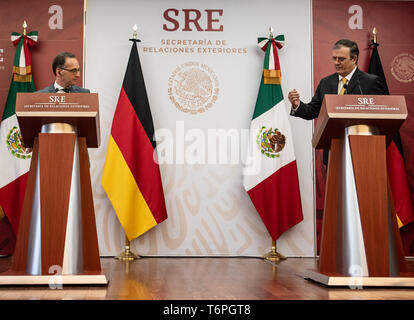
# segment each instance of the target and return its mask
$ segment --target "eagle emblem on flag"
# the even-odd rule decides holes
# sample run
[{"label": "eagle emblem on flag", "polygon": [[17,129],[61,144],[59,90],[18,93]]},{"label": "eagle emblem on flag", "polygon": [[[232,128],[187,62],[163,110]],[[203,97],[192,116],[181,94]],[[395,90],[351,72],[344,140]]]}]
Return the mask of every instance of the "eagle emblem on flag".
[{"label": "eagle emblem on flag", "polygon": [[31,157],[31,149],[29,148],[25,148],[23,145],[22,137],[20,131],[18,127],[14,126],[8,133],[6,142],[7,144],[7,148],[11,151],[12,155],[20,159],[30,159]]},{"label": "eagle emblem on flag", "polygon": [[285,135],[280,132],[277,128],[273,129],[267,129],[266,126],[262,126],[258,133],[256,141],[258,147],[261,151],[261,153],[268,157],[273,158],[280,157],[280,153],[284,148],[286,143],[286,139]]}]

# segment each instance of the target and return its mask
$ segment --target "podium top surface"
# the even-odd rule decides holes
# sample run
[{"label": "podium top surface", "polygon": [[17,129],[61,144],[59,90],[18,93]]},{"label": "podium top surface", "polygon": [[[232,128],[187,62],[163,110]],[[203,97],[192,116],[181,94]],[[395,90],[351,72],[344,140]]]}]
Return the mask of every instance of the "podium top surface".
[{"label": "podium top surface", "polygon": [[316,122],[312,143],[313,147],[317,149],[329,149],[331,138],[342,138],[346,127],[363,124],[373,126],[379,129],[380,134],[387,136],[387,142],[391,140],[407,117],[408,113],[404,96],[394,95],[339,95],[325,94],[319,115]]},{"label": "podium top surface", "polygon": [[44,124],[55,123],[66,123],[75,127],[79,137],[85,137],[88,148],[98,148],[100,144],[99,110],[98,93],[92,93],[18,93],[16,99],[16,114],[25,147],[32,147],[35,137],[41,132],[41,128]]}]

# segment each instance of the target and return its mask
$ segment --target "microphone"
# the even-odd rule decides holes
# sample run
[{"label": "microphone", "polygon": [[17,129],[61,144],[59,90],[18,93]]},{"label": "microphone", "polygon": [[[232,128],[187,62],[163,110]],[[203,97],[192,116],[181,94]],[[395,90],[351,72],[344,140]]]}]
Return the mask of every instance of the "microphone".
[{"label": "microphone", "polygon": [[343,87],[345,89],[343,94],[347,94],[348,84],[344,84]]}]

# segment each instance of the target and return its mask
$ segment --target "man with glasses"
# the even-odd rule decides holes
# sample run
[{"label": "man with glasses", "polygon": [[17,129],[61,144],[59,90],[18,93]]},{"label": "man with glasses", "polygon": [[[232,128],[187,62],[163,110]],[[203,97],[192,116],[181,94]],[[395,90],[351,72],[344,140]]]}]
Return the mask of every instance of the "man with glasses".
[{"label": "man with glasses", "polygon": [[[336,73],[326,77],[321,80],[311,101],[307,104],[300,101],[299,93],[295,89],[289,92],[288,99],[292,105],[291,114],[293,116],[302,118],[308,120],[314,119],[318,117],[323,100],[325,94],[366,94],[379,95],[386,94],[382,80],[378,76],[366,73],[358,69],[357,65],[359,54],[359,50],[357,44],[351,40],[343,39],[336,42],[332,49],[332,57]],[[328,157],[328,153],[326,150],[323,155],[323,161],[326,165]]]},{"label": "man with glasses", "polygon": [[39,92],[54,93],[52,92],[63,93],[89,93],[90,91],[75,85],[80,76],[80,69],[78,61],[73,53],[67,52],[62,52],[57,55],[53,61],[52,65],[52,69],[55,76],[55,82],[50,86],[38,91]]}]

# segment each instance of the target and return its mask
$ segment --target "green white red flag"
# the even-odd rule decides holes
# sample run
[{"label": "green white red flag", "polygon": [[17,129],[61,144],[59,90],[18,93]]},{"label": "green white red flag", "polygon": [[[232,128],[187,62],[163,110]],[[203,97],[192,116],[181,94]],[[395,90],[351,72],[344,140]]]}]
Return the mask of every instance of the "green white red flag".
[{"label": "green white red flag", "polygon": [[243,181],[244,187],[273,240],[277,240],[284,232],[303,220],[298,176],[290,124],[283,97],[279,59],[277,49],[283,48],[284,36],[280,35],[276,37],[258,39],[259,46],[265,51],[264,70],[250,128],[250,136],[248,150],[248,159],[243,174]]},{"label": "green white red flag", "polygon": [[13,43],[17,47],[14,59],[12,79],[2,118],[0,130],[0,165],[2,169],[0,172],[0,204],[12,226],[14,233],[17,235],[27,178],[27,174],[29,169],[31,158],[31,150],[24,147],[23,145],[18,123],[15,112],[16,96],[18,92],[35,92],[35,87],[32,75],[32,67],[29,48],[35,45],[38,39],[38,31],[33,31],[25,35],[14,32],[10,35]]}]

